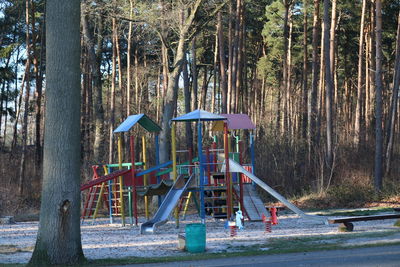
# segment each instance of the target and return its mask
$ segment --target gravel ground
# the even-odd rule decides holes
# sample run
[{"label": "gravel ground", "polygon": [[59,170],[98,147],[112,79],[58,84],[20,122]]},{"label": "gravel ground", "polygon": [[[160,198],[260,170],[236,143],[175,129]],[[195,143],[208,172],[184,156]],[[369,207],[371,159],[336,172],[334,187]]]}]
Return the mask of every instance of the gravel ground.
[{"label": "gravel ground", "polygon": [[[160,227],[155,235],[140,235],[140,227],[130,226],[122,227],[120,223],[110,224],[108,219],[98,219],[94,222],[90,221],[83,222],[81,229],[83,250],[85,255],[88,259],[135,257],[154,257],[187,255],[188,253],[178,249],[178,234],[184,233],[186,223],[199,223],[199,217],[192,215],[181,221],[178,230],[172,220]],[[266,243],[269,238],[279,238],[312,236],[345,235],[349,233],[339,233],[336,225],[327,225],[317,222],[305,220],[291,214],[283,214],[278,217],[279,221],[278,225],[273,225],[271,233],[266,233],[264,224],[260,222],[245,222],[245,229],[237,232],[235,237],[230,237],[230,230],[224,228],[224,221],[208,218],[206,224],[207,237],[206,246],[207,252],[212,253],[240,250],[242,246]],[[0,250],[0,263],[27,263],[30,259],[35,242],[38,228],[38,222],[21,222],[16,224],[6,225],[0,225],[0,248],[4,248],[11,245],[19,248],[19,252],[11,253],[4,253]],[[394,220],[359,222],[355,223],[355,228],[354,232],[363,233],[390,231],[397,228],[393,226]],[[400,242],[400,232],[383,238],[359,238],[345,242],[350,246],[355,245],[388,242]],[[144,222],[143,218],[140,223]]]}]

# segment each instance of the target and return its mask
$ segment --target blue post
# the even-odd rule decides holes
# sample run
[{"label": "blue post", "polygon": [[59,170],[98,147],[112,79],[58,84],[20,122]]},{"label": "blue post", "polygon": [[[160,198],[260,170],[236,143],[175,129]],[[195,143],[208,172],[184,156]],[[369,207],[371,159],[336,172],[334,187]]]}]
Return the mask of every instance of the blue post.
[{"label": "blue post", "polygon": [[[255,159],[254,142],[254,136],[251,132],[250,135],[250,151],[251,161],[252,173],[255,174]],[[255,189],[255,185],[256,186],[254,181],[252,181],[252,184]]]},{"label": "blue post", "polygon": [[200,121],[200,119],[197,123],[198,129],[198,151],[199,165],[200,193],[200,214],[201,220],[204,225],[205,222],[205,212],[204,193],[204,178],[202,152],[202,125]]},{"label": "blue post", "polygon": [[[157,134],[155,134],[155,163],[157,167],[160,163],[159,162],[159,138]],[[162,200],[161,195],[158,195],[158,207],[160,207]],[[158,185],[161,181],[160,176],[157,176],[157,183]]]}]

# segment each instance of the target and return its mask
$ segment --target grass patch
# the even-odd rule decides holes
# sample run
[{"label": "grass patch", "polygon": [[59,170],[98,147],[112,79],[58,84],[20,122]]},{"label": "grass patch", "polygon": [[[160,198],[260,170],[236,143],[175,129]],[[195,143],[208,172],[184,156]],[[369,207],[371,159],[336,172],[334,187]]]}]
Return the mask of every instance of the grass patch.
[{"label": "grass patch", "polygon": [[[317,236],[305,237],[277,238],[269,238],[266,242],[254,245],[232,246],[235,251],[233,252],[226,251],[217,253],[209,253],[193,254],[182,256],[163,257],[151,258],[130,257],[118,259],[107,259],[91,260],[86,264],[80,266],[93,266],[114,265],[133,264],[156,263],[162,263],[180,261],[191,261],[244,256],[249,256],[305,252],[327,250],[344,249],[349,247],[344,245],[344,243],[349,240],[360,238],[371,238],[386,237],[400,232],[396,230],[391,230],[391,231],[367,233],[348,233],[340,235]],[[387,243],[381,244],[377,243],[372,245],[352,245],[351,248],[355,248],[379,246],[387,246]],[[389,245],[398,245],[400,242],[394,242]]]},{"label": "grass patch", "polygon": [[[149,258],[140,257],[112,258],[92,260],[88,260],[85,264],[77,265],[84,267],[95,266],[135,264],[156,263],[161,263],[181,261],[191,261],[246,256],[266,255],[316,251],[327,250],[345,249],[350,247],[355,248],[383,246],[394,245],[400,245],[400,242],[394,242],[389,244],[385,243],[379,243],[358,245],[356,244],[349,246],[345,243],[350,240],[356,240],[360,238],[372,238],[387,237],[400,232],[397,230],[389,230],[391,231],[360,233],[354,233],[354,232],[337,235],[312,236],[300,237],[276,238],[269,238],[264,242],[254,245],[250,245],[233,246],[229,249],[235,250],[230,252],[226,251],[214,253],[209,253],[189,254],[182,256],[176,256]],[[19,249],[12,245],[2,245],[0,249],[6,249],[15,250],[12,253],[22,252],[24,250]],[[16,267],[25,266],[22,264],[5,264],[1,266],[10,267],[14,266]]]},{"label": "grass patch", "polygon": [[31,252],[33,251],[33,247],[30,247],[20,248],[15,245],[0,245],[0,254],[12,254],[22,252]]},{"label": "grass patch", "polygon": [[320,213],[316,214],[318,215],[327,216],[365,216],[378,214],[384,212],[394,212],[393,208],[386,208],[378,207],[380,208],[366,209],[359,210],[339,211],[331,211]]}]

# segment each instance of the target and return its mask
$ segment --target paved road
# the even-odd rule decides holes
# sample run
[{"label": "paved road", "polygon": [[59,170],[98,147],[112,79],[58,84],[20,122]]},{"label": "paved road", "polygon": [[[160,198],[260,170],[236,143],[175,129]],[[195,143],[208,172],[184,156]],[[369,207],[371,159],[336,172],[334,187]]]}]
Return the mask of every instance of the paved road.
[{"label": "paved road", "polygon": [[240,257],[213,259],[207,260],[164,263],[137,265],[125,265],[124,267],[130,266],[133,267],[152,267],[156,266],[169,267],[206,267],[229,266],[244,266],[259,267],[264,266],[291,267],[296,266],[300,267],[316,266],[331,267],[335,266],[348,267],[355,267],[359,266],[366,267],[400,267],[400,245],[394,246],[375,247],[327,251],[322,251],[302,253],[295,253],[276,255],[267,255],[248,257]]}]

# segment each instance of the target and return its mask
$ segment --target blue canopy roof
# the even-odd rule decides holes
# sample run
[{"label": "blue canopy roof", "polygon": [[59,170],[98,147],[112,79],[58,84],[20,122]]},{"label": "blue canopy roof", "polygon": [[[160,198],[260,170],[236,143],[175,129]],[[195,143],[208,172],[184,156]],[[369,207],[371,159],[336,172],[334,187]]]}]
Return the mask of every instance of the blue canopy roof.
[{"label": "blue canopy roof", "polygon": [[227,118],[219,115],[215,114],[202,110],[198,109],[199,110],[196,110],[178,117],[172,119],[171,121],[210,121],[227,120]]},{"label": "blue canopy roof", "polygon": [[162,128],[148,117],[144,114],[139,114],[135,115],[130,116],[121,124],[114,131],[114,133],[122,132],[126,132],[130,130],[136,123],[138,123],[145,129],[149,132],[158,132],[162,130]]}]

